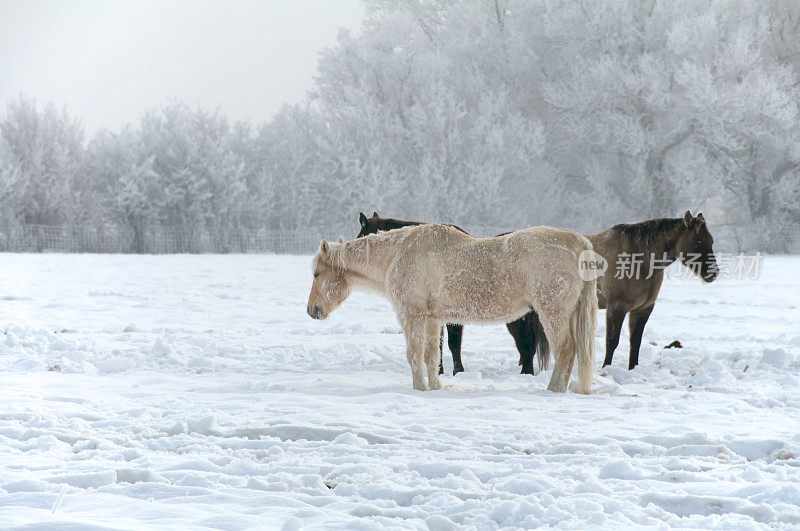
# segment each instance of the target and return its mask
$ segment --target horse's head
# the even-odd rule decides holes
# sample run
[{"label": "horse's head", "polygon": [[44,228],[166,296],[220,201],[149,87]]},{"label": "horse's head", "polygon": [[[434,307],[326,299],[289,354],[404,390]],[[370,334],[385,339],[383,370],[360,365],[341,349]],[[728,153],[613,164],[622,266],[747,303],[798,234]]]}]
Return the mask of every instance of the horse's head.
[{"label": "horse's head", "polygon": [[351,289],[346,277],[346,269],[343,260],[344,245],[341,240],[337,243],[329,243],[323,239],[312,263],[312,269],[314,278],[307,306],[307,312],[313,319],[325,319],[349,296]]},{"label": "horse's head", "polygon": [[688,210],[683,217],[684,229],[676,244],[676,250],[680,257],[683,264],[688,267],[706,282],[712,282],[717,278],[719,271],[713,250],[713,238],[708,230],[706,223],[701,212],[694,218]]},{"label": "horse's head", "polygon": [[373,212],[373,216],[368,219],[362,211],[359,215],[360,231],[356,237],[359,238],[370,234],[374,234],[382,230],[389,230],[394,227],[387,228],[384,221],[379,216],[377,212]]}]

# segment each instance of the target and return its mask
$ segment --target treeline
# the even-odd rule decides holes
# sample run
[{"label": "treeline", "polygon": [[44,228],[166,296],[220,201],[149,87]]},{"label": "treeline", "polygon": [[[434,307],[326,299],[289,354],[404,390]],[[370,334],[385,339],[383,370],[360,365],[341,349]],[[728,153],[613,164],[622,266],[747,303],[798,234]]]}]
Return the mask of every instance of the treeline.
[{"label": "treeline", "polygon": [[135,235],[131,250],[144,250],[143,232],[153,225],[174,227],[184,250],[196,250],[200,237],[223,244],[239,232],[260,228],[317,230],[328,237],[354,225],[359,210],[412,219],[449,221],[464,226],[517,227],[547,223],[591,232],[615,223],[702,209],[711,224],[761,227],[766,238],[800,222],[800,4],[790,0],[702,2],[683,0],[629,2],[556,0],[409,0],[401,2],[368,1],[368,17],[359,35],[341,34],[336,45],[321,54],[314,87],[304,104],[284,107],[268,124],[229,123],[220,112],[191,108],[178,101],[145,113],[138,123],[86,139],[78,119],[50,104],[42,107],[23,97],[9,103],[0,126],[0,231],[8,238],[23,224],[114,223],[129,227]]}]

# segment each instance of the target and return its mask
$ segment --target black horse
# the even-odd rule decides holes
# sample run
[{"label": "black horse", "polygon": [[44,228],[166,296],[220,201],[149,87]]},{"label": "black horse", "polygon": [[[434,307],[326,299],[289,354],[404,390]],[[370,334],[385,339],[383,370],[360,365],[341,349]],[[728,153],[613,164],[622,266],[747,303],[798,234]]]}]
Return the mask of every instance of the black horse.
[{"label": "black horse", "polygon": [[[533,365],[533,357],[538,351],[538,365],[540,371],[547,368],[549,361],[549,345],[537,314],[532,311],[519,319],[506,324],[508,330],[514,340],[520,355],[519,363],[522,367],[521,374],[534,374]],[[362,211],[359,216],[361,229],[357,237],[361,237],[381,231],[387,231],[411,225],[419,225],[423,222],[405,221],[388,218],[380,218],[376,211],[371,218],[367,218]],[[463,325],[455,324],[447,324],[448,340],[448,346],[452,354],[454,375],[464,370],[461,358],[461,345],[463,333]],[[442,350],[443,332],[440,338],[440,354]],[[440,374],[444,372],[440,356]],[[461,227],[451,226],[466,233]]]}]

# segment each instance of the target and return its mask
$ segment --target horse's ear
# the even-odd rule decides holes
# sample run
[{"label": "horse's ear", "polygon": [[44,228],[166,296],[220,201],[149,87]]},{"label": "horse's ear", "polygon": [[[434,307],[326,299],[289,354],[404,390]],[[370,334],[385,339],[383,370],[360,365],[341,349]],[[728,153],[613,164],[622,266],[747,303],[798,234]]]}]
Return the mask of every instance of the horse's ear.
[{"label": "horse's ear", "polygon": [[705,223],[705,220],[702,213],[700,213],[696,216],[696,220],[697,219],[702,222]]},{"label": "horse's ear", "polygon": [[693,220],[693,218],[689,210],[687,210],[684,216],[683,220],[686,227],[690,227]]},{"label": "horse's ear", "polygon": [[378,218],[379,216],[377,212],[375,210],[373,213],[373,217]]},{"label": "horse's ear", "polygon": [[361,226],[364,227],[367,225],[367,218],[363,212],[360,212],[359,215],[359,221]]},{"label": "horse's ear", "polygon": [[323,239],[320,246],[320,250],[325,254],[327,255],[329,253],[330,249],[329,245],[327,241]]}]

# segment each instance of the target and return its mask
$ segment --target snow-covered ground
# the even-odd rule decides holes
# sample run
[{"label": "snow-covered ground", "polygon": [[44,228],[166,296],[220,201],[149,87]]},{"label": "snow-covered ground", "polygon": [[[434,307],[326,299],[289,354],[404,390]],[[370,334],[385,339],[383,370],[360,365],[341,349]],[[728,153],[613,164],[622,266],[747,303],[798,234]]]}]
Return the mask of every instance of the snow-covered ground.
[{"label": "snow-covered ground", "polygon": [[[444,391],[412,391],[403,338],[387,301],[356,293],[326,322],[313,321],[304,313],[311,280],[308,256],[140,256],[0,254],[0,514],[1,528],[287,528],[472,528],[553,526],[568,528],[693,527],[723,529],[800,525],[800,257],[765,257],[759,281],[723,279],[706,286],[698,280],[668,280],[646,330],[640,367],[628,373],[626,332],[612,368],[598,371],[594,396],[546,392],[548,375],[519,376],[514,343],[503,327],[465,327],[463,359],[469,373],[444,378]],[[603,311],[597,333],[598,365],[603,356]],[[677,338],[685,349],[661,349]]]}]

